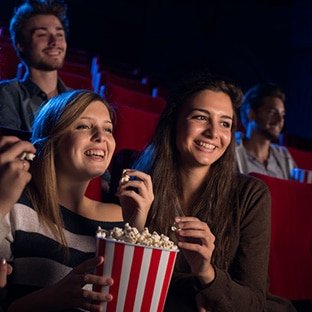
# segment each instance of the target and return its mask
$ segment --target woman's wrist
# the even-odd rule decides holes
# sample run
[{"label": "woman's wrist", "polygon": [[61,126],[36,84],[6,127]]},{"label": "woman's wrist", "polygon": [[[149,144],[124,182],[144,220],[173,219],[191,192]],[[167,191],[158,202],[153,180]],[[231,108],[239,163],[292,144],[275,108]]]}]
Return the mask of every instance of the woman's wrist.
[{"label": "woman's wrist", "polygon": [[215,271],[212,265],[210,265],[209,269],[206,275],[204,276],[195,276],[194,279],[195,289],[199,290],[199,291],[209,286],[215,279]]}]

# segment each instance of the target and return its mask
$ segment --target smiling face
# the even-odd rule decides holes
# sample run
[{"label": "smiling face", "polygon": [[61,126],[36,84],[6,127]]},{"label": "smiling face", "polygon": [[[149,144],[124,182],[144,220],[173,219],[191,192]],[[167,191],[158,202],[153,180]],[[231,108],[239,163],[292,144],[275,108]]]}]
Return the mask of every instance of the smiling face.
[{"label": "smiling face", "polygon": [[67,134],[63,137],[59,144],[57,154],[55,157],[57,171],[57,175],[62,177],[67,176],[76,179],[87,179],[102,175],[109,165],[116,145],[115,140],[112,133],[113,127],[107,107],[100,101],[94,101],[89,105],[81,115],[70,127]]},{"label": "smiling face", "polygon": [[231,101],[229,96],[222,92],[216,92],[209,90],[204,90],[197,94],[192,100],[185,103],[178,117],[176,137],[176,144],[180,154],[180,162],[183,167],[208,167],[221,157],[231,142],[231,130],[234,114]]},{"label": "smiling face", "polygon": [[17,43],[17,46],[29,66],[41,70],[55,70],[61,68],[64,62],[67,46],[64,29],[61,23],[57,17],[53,15],[37,15],[30,18],[27,25],[23,31],[25,38],[25,42],[21,43]]},{"label": "smiling face", "polygon": [[254,129],[261,135],[270,141],[274,141],[278,139],[284,125],[285,107],[283,102],[280,98],[276,97],[265,97],[263,100],[262,105],[258,108],[256,112],[250,109],[249,116],[252,121]]}]

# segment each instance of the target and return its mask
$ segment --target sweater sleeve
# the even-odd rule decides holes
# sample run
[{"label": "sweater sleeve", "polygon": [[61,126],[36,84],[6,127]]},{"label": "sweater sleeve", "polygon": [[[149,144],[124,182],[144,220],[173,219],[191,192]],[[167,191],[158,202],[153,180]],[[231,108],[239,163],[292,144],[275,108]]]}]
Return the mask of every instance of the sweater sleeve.
[{"label": "sweater sleeve", "polygon": [[[2,241],[6,236],[9,231],[9,226],[5,221],[4,217],[0,214],[0,242],[2,242]],[[1,257],[1,253],[0,255]]]}]

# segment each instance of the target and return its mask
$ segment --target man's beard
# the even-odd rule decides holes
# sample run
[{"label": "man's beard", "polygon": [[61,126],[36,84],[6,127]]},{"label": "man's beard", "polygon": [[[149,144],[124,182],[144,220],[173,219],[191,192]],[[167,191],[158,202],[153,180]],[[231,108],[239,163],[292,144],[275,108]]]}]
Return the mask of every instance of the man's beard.
[{"label": "man's beard", "polygon": [[267,139],[273,142],[278,142],[280,134],[280,132],[277,134],[270,131],[266,129],[262,129],[260,132],[261,135],[263,136]]},{"label": "man's beard", "polygon": [[64,63],[64,58],[63,61],[49,62],[41,62],[37,63],[34,67],[39,70],[45,71],[49,71],[58,70],[62,68]]}]

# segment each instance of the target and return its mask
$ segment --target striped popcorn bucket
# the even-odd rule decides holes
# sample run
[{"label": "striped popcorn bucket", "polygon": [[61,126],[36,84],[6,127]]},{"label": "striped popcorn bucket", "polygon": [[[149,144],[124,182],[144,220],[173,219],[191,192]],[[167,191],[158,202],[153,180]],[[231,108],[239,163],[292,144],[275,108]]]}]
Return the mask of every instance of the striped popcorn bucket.
[{"label": "striped popcorn bucket", "polygon": [[291,177],[292,175],[293,180],[300,181],[298,182],[312,183],[312,170],[309,170],[297,168],[293,168],[291,172]]},{"label": "striped popcorn bucket", "polygon": [[112,293],[113,301],[102,303],[103,310],[107,312],[159,312],[163,311],[164,306],[178,250],[166,249],[127,243],[106,238],[97,238],[97,254],[104,257],[104,264],[97,268],[96,274],[99,275],[111,276],[114,281],[114,285],[100,287],[95,290]]}]

